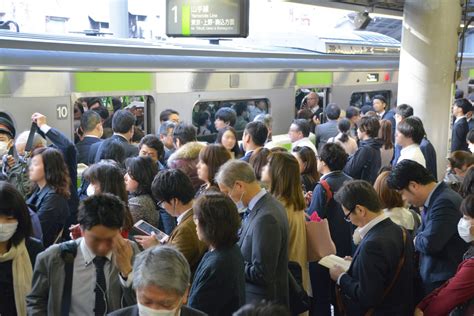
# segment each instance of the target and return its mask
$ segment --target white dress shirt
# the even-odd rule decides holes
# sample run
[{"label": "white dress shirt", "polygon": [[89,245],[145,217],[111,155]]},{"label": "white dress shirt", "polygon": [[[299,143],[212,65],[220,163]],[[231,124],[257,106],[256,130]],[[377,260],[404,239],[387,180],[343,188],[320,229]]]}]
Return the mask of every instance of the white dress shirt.
[{"label": "white dress shirt", "polygon": [[400,157],[399,158],[397,162],[398,163],[401,161],[406,159],[414,161],[420,164],[424,167],[426,168],[426,162],[423,154],[418,144],[414,143],[401,149]]}]

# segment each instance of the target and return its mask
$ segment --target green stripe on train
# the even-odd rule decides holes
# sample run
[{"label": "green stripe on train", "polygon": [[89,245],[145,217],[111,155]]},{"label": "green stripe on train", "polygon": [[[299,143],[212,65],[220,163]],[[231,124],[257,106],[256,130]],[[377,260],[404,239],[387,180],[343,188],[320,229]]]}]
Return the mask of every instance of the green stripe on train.
[{"label": "green stripe on train", "polygon": [[332,84],[333,80],[333,73],[331,72],[297,72],[296,75],[296,85],[301,86],[327,86]]},{"label": "green stripe on train", "polygon": [[183,5],[182,8],[182,17],[181,15],[182,21],[182,35],[185,36],[190,36],[191,32],[191,6],[189,5]]},{"label": "green stripe on train", "polygon": [[469,69],[469,78],[474,78],[474,69]]},{"label": "green stripe on train", "polygon": [[111,91],[126,91],[149,90],[153,90],[153,73],[133,73],[111,72],[79,72],[74,74],[75,85],[74,91],[79,92]]}]

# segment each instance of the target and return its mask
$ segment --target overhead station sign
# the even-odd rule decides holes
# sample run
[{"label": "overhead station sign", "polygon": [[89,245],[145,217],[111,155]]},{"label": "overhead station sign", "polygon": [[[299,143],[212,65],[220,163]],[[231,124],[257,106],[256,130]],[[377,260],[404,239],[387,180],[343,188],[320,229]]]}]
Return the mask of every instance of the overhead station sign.
[{"label": "overhead station sign", "polygon": [[208,37],[212,38],[227,37],[247,37],[249,30],[249,0],[167,0],[166,31],[167,36],[174,37]]}]

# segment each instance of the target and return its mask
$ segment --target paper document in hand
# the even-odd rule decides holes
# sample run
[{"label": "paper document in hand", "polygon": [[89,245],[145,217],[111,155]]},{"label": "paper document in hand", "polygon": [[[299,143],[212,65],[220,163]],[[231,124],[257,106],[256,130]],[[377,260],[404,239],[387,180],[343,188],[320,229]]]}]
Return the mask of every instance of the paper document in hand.
[{"label": "paper document in hand", "polygon": [[346,273],[349,268],[351,263],[352,262],[331,254],[321,259],[318,263],[321,265],[326,267],[330,269],[336,265],[337,265],[341,266],[344,270]]}]

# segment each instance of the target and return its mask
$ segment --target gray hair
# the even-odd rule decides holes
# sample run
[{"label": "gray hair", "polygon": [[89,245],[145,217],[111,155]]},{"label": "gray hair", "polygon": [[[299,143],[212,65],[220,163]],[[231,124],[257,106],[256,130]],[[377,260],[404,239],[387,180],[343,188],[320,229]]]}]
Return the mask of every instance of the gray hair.
[{"label": "gray hair", "polygon": [[216,182],[224,185],[230,188],[234,185],[236,181],[242,181],[246,183],[252,183],[256,181],[255,173],[251,165],[246,162],[239,160],[228,160],[225,164],[221,166],[215,178]]},{"label": "gray hair", "polygon": [[[42,136],[37,133],[35,133],[33,143],[33,148],[40,147],[46,147],[47,143],[47,142]],[[26,145],[30,131],[25,131],[20,134],[17,137],[15,141],[15,144],[18,145]]]},{"label": "gray hair", "polygon": [[190,278],[191,274],[189,265],[183,254],[173,247],[164,245],[150,248],[138,255],[135,260],[133,267],[134,278],[133,285],[135,289],[152,285],[160,288],[166,291],[172,291],[181,296],[184,295],[190,283]]},{"label": "gray hair", "polygon": [[260,114],[256,116],[253,121],[258,121],[264,123],[267,128],[271,128],[273,119],[272,120],[272,116],[269,114]]}]

